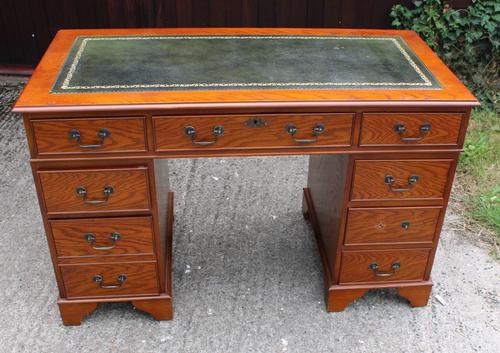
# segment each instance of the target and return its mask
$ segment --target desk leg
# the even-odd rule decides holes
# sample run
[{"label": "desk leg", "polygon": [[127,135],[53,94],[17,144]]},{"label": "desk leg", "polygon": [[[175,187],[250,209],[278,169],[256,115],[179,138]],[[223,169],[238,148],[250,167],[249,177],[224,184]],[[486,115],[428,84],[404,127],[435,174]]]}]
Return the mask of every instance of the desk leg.
[{"label": "desk leg", "polygon": [[427,284],[412,286],[410,285],[402,287],[397,288],[399,295],[407,299],[410,303],[410,307],[422,307],[427,305],[429,300],[432,288],[432,282]]},{"label": "desk leg", "polygon": [[170,296],[162,296],[157,299],[141,300],[136,300],[132,301],[132,305],[136,308],[149,314],[156,320],[169,320],[173,319],[172,300]]},{"label": "desk leg", "polygon": [[61,317],[64,325],[80,325],[84,317],[91,314],[97,307],[97,302],[77,303],[72,303],[65,301],[58,300],[58,304],[60,312]]}]

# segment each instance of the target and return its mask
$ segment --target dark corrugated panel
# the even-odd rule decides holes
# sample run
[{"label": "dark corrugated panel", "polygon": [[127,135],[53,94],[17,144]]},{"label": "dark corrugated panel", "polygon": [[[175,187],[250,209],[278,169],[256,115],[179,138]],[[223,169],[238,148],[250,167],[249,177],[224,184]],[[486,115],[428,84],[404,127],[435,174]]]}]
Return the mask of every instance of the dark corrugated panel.
[{"label": "dark corrugated panel", "polygon": [[[58,29],[66,28],[169,27],[328,27],[361,28],[390,28],[389,10],[395,4],[410,5],[412,0],[180,0],[4,0],[0,14],[0,65],[36,65]],[[468,7],[472,0],[449,0],[450,4],[456,8]]]}]

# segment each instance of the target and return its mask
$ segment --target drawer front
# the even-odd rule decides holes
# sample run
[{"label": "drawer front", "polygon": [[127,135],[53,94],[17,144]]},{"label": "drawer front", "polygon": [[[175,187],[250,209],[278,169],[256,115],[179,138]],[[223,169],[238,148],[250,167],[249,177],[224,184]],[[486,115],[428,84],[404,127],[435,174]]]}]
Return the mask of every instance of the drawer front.
[{"label": "drawer front", "polygon": [[46,207],[48,213],[67,213],[84,212],[89,213],[105,211],[145,211],[150,209],[150,205],[146,167],[137,167],[139,168],[103,170],[80,170],[38,171]]},{"label": "drawer front", "polygon": [[349,113],[344,114],[278,115],[218,116],[194,117],[153,117],[157,151],[204,149],[246,148],[299,147],[343,146],[351,145],[352,126],[354,114]]},{"label": "drawer front", "polygon": [[68,265],[60,266],[67,298],[95,297],[108,296],[133,295],[155,295],[159,294],[158,281],[155,262],[137,262],[135,263],[95,264],[89,265]]},{"label": "drawer front", "polygon": [[152,223],[150,217],[131,217],[125,218],[83,219],[61,220],[53,220],[49,221],[53,236],[58,257],[99,256],[112,255],[141,254],[154,254]]},{"label": "drawer front", "polygon": [[37,154],[42,155],[63,153],[99,153],[122,152],[143,152],[147,151],[146,137],[145,132],[145,118],[89,118],[87,119],[62,119],[36,120],[32,121],[33,132]]},{"label": "drawer front", "polygon": [[452,160],[396,160],[392,161],[384,160],[359,160],[355,162],[355,172],[353,186],[351,196],[351,200],[359,201],[366,200],[384,200],[405,199],[409,200],[428,199],[442,199],[444,196]]},{"label": "drawer front", "polygon": [[460,131],[464,115],[459,113],[367,113],[363,115],[360,145],[363,146],[382,145],[389,146],[402,145],[406,146],[417,145],[441,145],[458,146]]},{"label": "drawer front", "polygon": [[362,251],[344,251],[342,255],[340,276],[339,280],[340,284],[361,283],[372,283],[402,281],[418,281],[424,279],[427,264],[430,252],[430,249],[417,249],[413,250],[394,250]]},{"label": "drawer front", "polygon": [[434,208],[383,208],[361,209],[349,209],[347,223],[345,241],[345,245],[381,244],[398,243],[426,243],[431,244],[433,240],[438,222],[441,208],[438,207]]}]

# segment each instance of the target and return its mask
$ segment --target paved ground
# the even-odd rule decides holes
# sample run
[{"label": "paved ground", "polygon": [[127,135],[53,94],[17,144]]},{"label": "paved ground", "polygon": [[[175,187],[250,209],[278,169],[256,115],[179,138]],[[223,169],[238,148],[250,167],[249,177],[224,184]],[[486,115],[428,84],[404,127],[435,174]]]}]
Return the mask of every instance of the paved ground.
[{"label": "paved ground", "polygon": [[[500,344],[499,265],[483,250],[472,245],[450,225],[461,221],[451,214],[447,217],[435,264],[433,297],[426,308],[412,309],[392,291],[375,291],[358,300],[342,313],[328,314],[324,310],[321,266],[311,232],[301,215],[301,189],[306,182],[307,157],[276,158],[180,159],[171,161],[171,178],[176,197],[176,214],[174,248],[174,292],[175,320],[168,322],[157,322],[126,304],[103,305],[79,327],[62,327],[55,301],[57,292],[29,167],[27,148],[21,120],[9,110],[20,88],[15,82],[0,83],[0,143],[1,159],[0,188],[0,352],[167,352],[184,353],[295,352],[299,353],[348,352],[498,352]],[[445,299],[445,306],[435,299],[436,294]]]}]

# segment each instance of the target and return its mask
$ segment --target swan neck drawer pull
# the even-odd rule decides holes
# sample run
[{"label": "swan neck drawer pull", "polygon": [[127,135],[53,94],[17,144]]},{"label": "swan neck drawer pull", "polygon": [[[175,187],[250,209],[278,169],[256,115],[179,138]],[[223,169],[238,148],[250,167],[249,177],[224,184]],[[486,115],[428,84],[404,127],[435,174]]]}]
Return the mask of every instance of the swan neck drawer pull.
[{"label": "swan neck drawer pull", "polygon": [[380,266],[376,263],[372,263],[368,266],[370,270],[372,270],[373,271],[375,276],[380,277],[389,277],[395,275],[396,271],[396,270],[402,267],[399,261],[398,262],[394,262],[391,267],[391,271],[386,272],[380,271],[379,272]]},{"label": "swan neck drawer pull", "polygon": [[111,245],[107,246],[97,246],[96,243],[96,238],[95,234],[91,233],[87,233],[84,235],[84,239],[88,242],[89,242],[93,249],[103,251],[110,250],[116,247],[116,242],[121,239],[121,234],[117,232],[114,232],[110,234],[109,239],[111,241]]},{"label": "swan neck drawer pull", "polygon": [[323,123],[318,123],[313,126],[312,132],[313,138],[296,138],[295,135],[298,131],[298,127],[294,124],[290,124],[286,125],[285,130],[292,137],[295,142],[300,143],[310,143],[317,142],[318,140],[318,136],[325,132],[325,127]]},{"label": "swan neck drawer pull", "polygon": [[99,284],[100,288],[105,289],[116,289],[121,287],[123,283],[127,280],[127,276],[124,274],[120,274],[117,278],[117,283],[115,284],[105,284],[103,283],[104,279],[102,275],[94,275],[93,278],[93,282]]},{"label": "swan neck drawer pull", "polygon": [[406,128],[405,124],[399,123],[394,125],[394,131],[398,134],[400,135],[400,140],[404,142],[415,142],[420,141],[424,138],[427,133],[431,131],[432,127],[430,123],[424,123],[420,125],[419,131],[419,135],[414,137],[405,137],[404,135],[406,132]]},{"label": "swan neck drawer pull", "polygon": [[70,130],[69,134],[69,138],[75,141],[80,148],[96,149],[102,147],[104,143],[104,140],[111,135],[111,133],[108,129],[104,128],[101,128],[97,134],[98,142],[95,144],[81,144],[81,134],[78,129],[74,129]]},{"label": "swan neck drawer pull", "polygon": [[390,191],[393,192],[406,192],[411,190],[414,184],[416,184],[419,180],[419,176],[417,175],[411,175],[408,179],[407,183],[407,187],[402,188],[394,187],[395,179],[392,175],[386,175],[384,178],[384,183],[388,185]]},{"label": "swan neck drawer pull", "polygon": [[195,145],[204,146],[215,144],[218,140],[218,137],[222,136],[224,133],[224,128],[222,125],[218,125],[213,127],[212,131],[212,135],[215,136],[213,140],[204,141],[196,140],[196,137],[197,133],[195,128],[191,126],[188,126],[184,127],[184,134],[191,139],[191,143]]},{"label": "swan neck drawer pull", "polygon": [[105,186],[103,190],[103,194],[104,198],[99,200],[89,200],[87,190],[84,186],[80,186],[75,189],[76,194],[79,196],[83,198],[84,203],[93,205],[107,203],[111,194],[114,192],[114,188],[111,186]]}]

